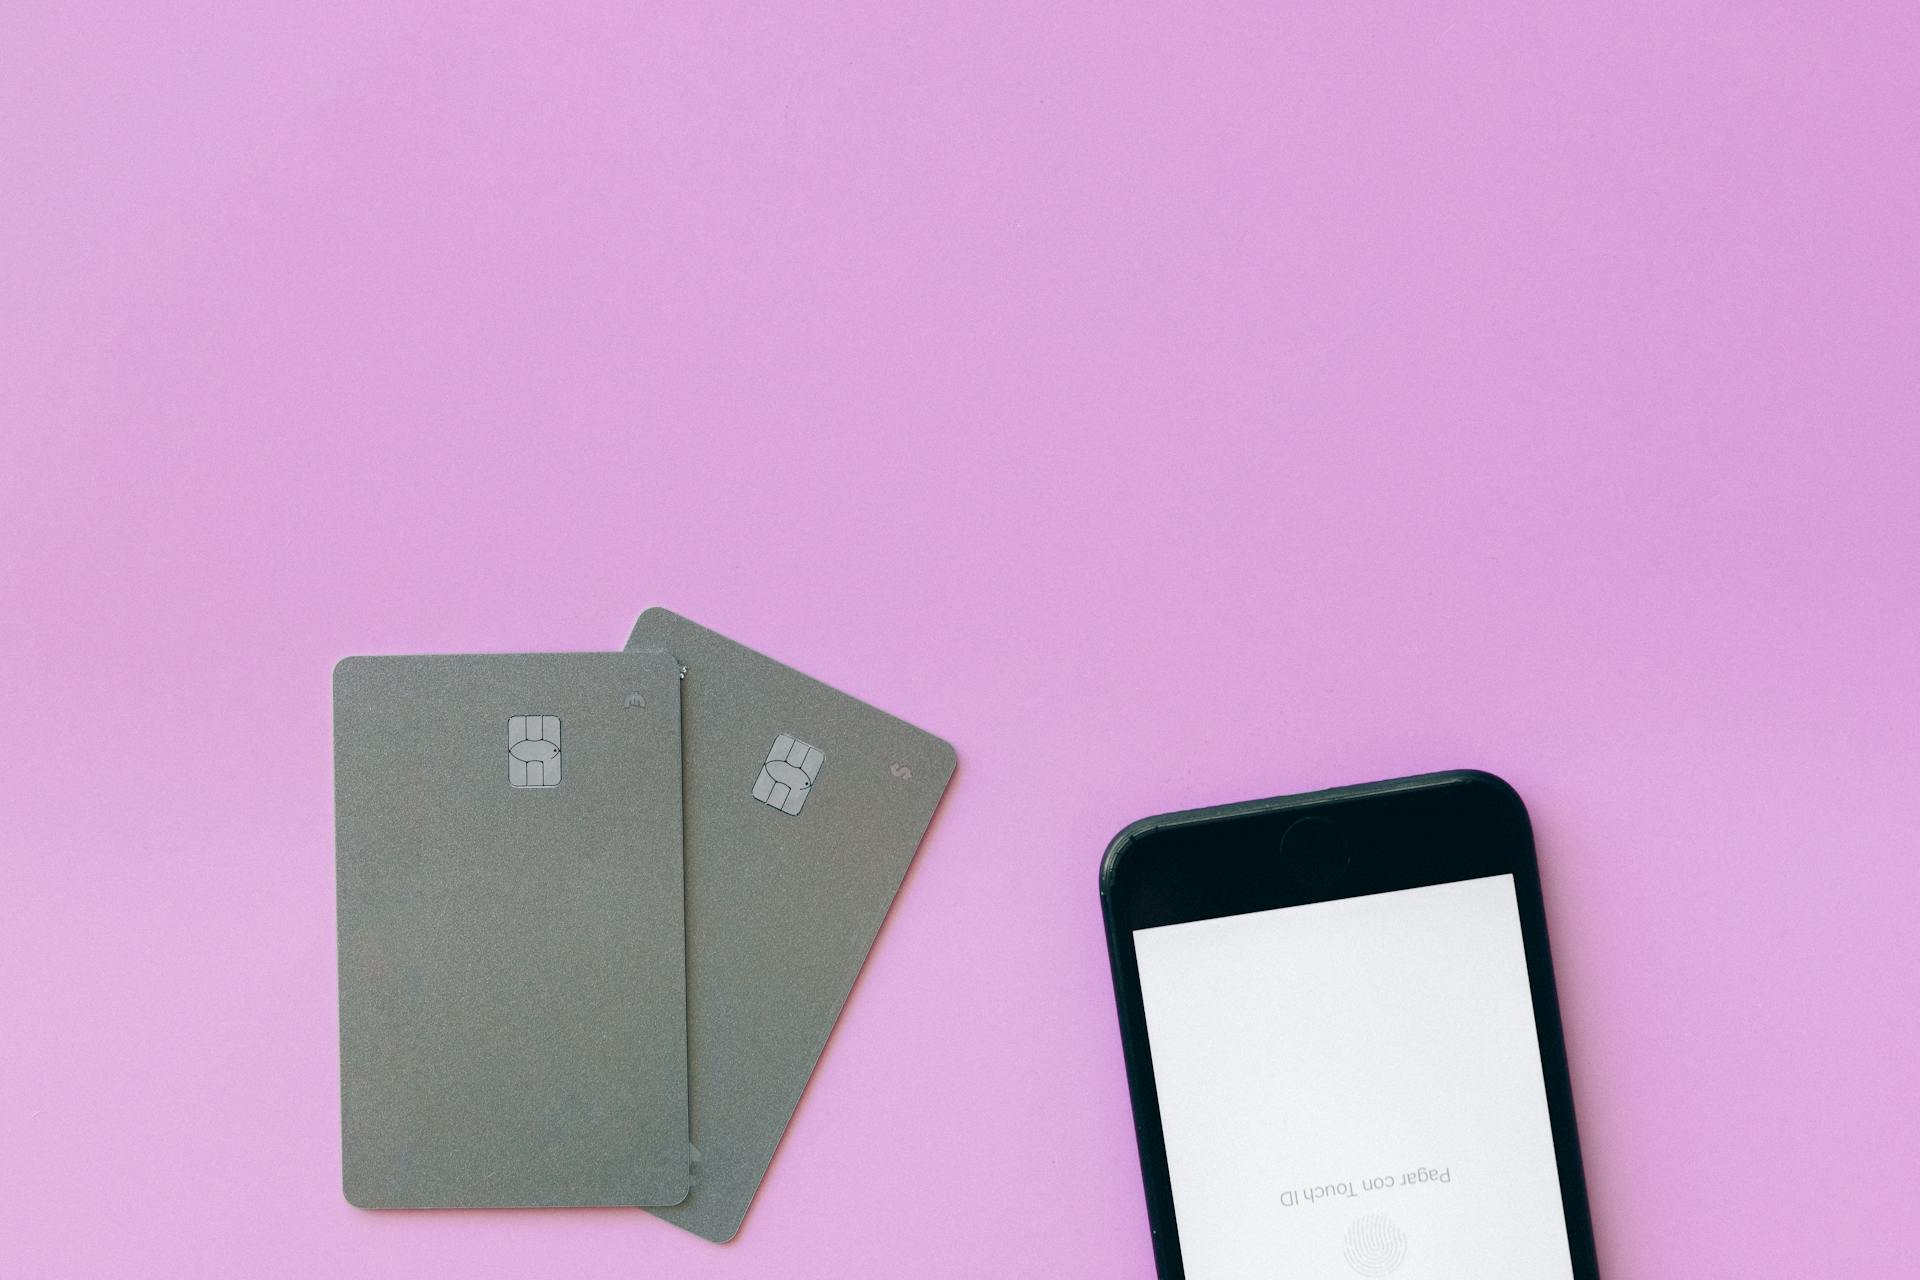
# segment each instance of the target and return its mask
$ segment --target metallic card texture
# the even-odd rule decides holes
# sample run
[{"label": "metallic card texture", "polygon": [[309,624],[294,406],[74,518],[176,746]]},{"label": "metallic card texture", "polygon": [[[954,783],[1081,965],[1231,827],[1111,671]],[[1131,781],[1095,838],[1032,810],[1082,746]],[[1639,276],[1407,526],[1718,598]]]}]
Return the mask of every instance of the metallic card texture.
[{"label": "metallic card texture", "polygon": [[689,1189],[679,682],[676,662],[658,651],[608,654],[356,657],[334,670],[337,869],[344,1165],[346,1198],[361,1207],[654,1206],[678,1203]]},{"label": "metallic card texture", "polygon": [[689,1049],[692,1085],[691,1120],[696,1157],[693,1189],[681,1205],[652,1211],[689,1231],[718,1242],[736,1234],[952,774],[956,757],[948,743],[664,609],[641,615],[628,647],[668,650],[688,668],[682,688],[685,756]]}]

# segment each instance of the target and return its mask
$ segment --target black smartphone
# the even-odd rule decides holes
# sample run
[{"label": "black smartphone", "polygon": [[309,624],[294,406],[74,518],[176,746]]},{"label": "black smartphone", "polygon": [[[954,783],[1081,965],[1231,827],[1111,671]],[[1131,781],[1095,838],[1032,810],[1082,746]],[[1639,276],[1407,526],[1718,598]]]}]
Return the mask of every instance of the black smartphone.
[{"label": "black smartphone", "polygon": [[1150,818],[1122,830],[1104,856],[1100,886],[1158,1274],[1166,1280],[1230,1280],[1258,1276],[1597,1280],[1598,1272],[1530,822],[1517,793],[1494,775],[1464,770]]}]

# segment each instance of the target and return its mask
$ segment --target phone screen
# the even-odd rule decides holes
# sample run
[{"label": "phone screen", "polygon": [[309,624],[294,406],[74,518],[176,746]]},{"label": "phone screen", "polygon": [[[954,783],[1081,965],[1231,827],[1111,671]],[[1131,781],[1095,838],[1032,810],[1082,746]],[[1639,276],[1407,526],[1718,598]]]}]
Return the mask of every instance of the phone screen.
[{"label": "phone screen", "polygon": [[1560,1280],[1573,1274],[1513,877],[1503,875],[1135,930],[1133,937],[1182,1257],[1189,1280],[1339,1275]]}]

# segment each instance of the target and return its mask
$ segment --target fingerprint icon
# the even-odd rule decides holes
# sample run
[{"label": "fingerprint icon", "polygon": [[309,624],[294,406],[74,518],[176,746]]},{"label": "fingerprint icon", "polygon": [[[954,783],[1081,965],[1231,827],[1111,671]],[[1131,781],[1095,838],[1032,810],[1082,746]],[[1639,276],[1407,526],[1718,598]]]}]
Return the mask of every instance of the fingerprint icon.
[{"label": "fingerprint icon", "polygon": [[1398,1270],[1406,1258],[1408,1248],[1406,1234],[1388,1217],[1381,1214],[1370,1214],[1357,1219],[1349,1226],[1344,1239],[1344,1256],[1351,1270],[1359,1275],[1367,1277],[1385,1277]]}]

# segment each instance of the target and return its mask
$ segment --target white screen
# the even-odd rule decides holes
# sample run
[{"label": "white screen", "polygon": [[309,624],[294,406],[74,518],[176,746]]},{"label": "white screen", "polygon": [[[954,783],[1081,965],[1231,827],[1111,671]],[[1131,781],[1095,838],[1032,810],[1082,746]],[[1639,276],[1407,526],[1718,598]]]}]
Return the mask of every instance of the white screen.
[{"label": "white screen", "polygon": [[1512,876],[1499,876],[1134,931],[1134,939],[1183,1259],[1189,1280],[1392,1275],[1398,1280],[1566,1280],[1571,1267]]}]

